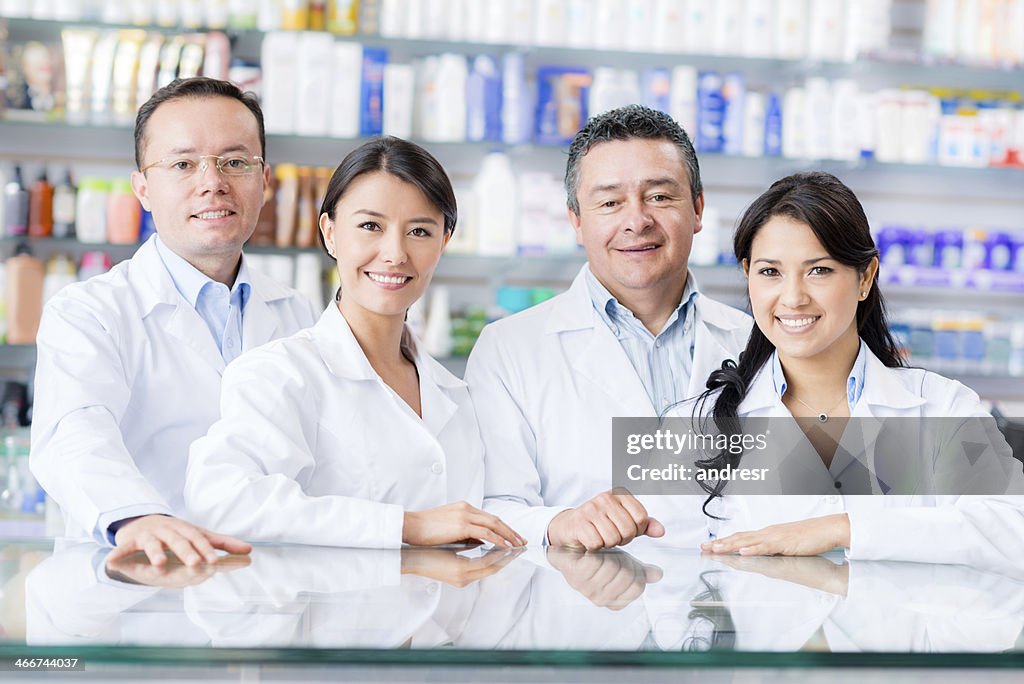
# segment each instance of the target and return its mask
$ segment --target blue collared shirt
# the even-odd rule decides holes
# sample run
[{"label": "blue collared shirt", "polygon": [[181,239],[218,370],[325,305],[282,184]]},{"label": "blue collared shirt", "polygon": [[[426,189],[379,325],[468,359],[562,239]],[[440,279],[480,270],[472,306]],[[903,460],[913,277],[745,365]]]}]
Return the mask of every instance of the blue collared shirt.
[{"label": "blue collared shirt", "polygon": [[[866,366],[866,346],[861,340],[858,353],[847,381],[847,400],[851,414],[863,391]],[[787,390],[788,386],[776,351],[772,353],[771,364],[772,378],[775,390],[780,400]]]},{"label": "blue collared shirt", "polygon": [[178,292],[197,312],[208,327],[225,363],[229,363],[242,352],[242,319],[251,288],[251,284],[246,264],[243,258],[233,287],[229,290],[226,285],[212,280],[167,247],[156,237],[157,252],[165,266]]},{"label": "blue collared shirt", "polygon": [[633,313],[617,301],[587,267],[585,277],[592,304],[602,320],[614,334],[633,366],[656,410],[660,413],[685,398],[692,370],[695,338],[693,309],[695,300],[699,294],[695,280],[689,271],[680,302],[658,334],[654,336]]}]

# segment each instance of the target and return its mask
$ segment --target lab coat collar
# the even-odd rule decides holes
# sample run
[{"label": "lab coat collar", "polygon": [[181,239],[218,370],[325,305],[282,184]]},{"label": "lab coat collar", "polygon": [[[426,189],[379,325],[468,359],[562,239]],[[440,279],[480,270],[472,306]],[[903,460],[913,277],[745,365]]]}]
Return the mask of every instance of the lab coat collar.
[{"label": "lab coat collar", "polygon": [[[914,392],[901,381],[899,370],[886,367],[865,344],[863,344],[864,362],[863,389],[859,400],[850,413],[854,416],[874,415],[870,407],[878,407],[888,409],[906,409],[920,406],[925,403],[925,399]],[[769,360],[760,370],[750,383],[747,394],[739,408],[739,415],[747,415],[754,412],[774,407],[770,415],[784,415],[788,414],[778,395],[772,376],[772,365]]]},{"label": "lab coat collar", "polygon": [[589,266],[584,264],[574,279],[570,287],[564,295],[556,298],[552,303],[544,330],[545,334],[558,333],[575,330],[589,329],[595,326],[597,316],[592,307],[588,288],[586,281],[586,276]]},{"label": "lab coat collar", "polygon": [[158,317],[157,324],[194,351],[219,374],[223,373],[225,366],[224,360],[206,324],[194,307],[190,305],[178,291],[156,249],[154,235],[137,250],[129,265],[126,277],[138,299],[144,319]]},{"label": "lab coat collar", "polygon": [[893,409],[910,409],[926,404],[926,399],[906,385],[901,378],[902,374],[900,370],[886,367],[865,344],[865,359],[864,386],[860,400],[855,408],[855,415],[861,415],[860,407],[864,407],[869,415],[874,415],[870,407]]},{"label": "lab coat collar", "polygon": [[[313,338],[322,357],[331,372],[340,377],[355,380],[376,380],[378,376],[359,344],[347,321],[341,313],[336,304],[332,302],[328,305],[313,329]],[[465,388],[466,384],[451,373],[424,351],[422,343],[406,328],[406,343],[413,355],[420,376],[441,387],[448,389]]]}]

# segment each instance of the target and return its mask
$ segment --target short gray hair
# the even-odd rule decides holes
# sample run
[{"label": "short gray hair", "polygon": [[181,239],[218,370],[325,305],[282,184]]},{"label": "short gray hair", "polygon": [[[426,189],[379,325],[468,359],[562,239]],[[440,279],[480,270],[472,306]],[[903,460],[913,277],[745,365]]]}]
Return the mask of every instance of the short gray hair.
[{"label": "short gray hair", "polygon": [[688,172],[692,199],[695,203],[702,191],[699,165],[693,145],[688,135],[674,119],[665,113],[641,105],[631,104],[599,115],[590,119],[582,130],[577,133],[570,145],[565,177],[565,185],[568,207],[574,214],[579,215],[578,189],[581,160],[592,147],[603,142],[634,139],[651,140],[666,140],[675,145]]}]

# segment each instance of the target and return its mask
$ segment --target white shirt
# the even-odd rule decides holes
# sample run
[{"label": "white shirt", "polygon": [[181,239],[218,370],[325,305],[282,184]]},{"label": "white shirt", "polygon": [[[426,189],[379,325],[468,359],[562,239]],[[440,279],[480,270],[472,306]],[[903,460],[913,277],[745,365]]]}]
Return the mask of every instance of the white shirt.
[{"label": "white shirt", "polygon": [[423,352],[413,339],[413,352],[419,376],[422,419],[376,374],[337,307],[332,302],[313,328],[270,344],[233,362],[225,374],[221,403],[221,418],[191,448],[185,495],[189,512],[196,523],[250,540],[358,547],[394,548],[401,545],[404,510],[420,511],[463,499],[476,506],[482,500],[483,454],[476,418],[466,385]]},{"label": "white shirt", "polygon": [[[505,521],[531,544],[545,544],[548,523],[561,511],[581,504],[612,486],[612,418],[619,416],[658,416],[658,412],[620,343],[593,307],[586,285],[584,266],[568,291],[530,309],[485,327],[469,359],[466,375],[477,411],[486,451],[485,508]],[[702,295],[693,301],[694,342],[693,370],[683,396],[694,396],[702,391],[711,372],[742,349],[750,330],[750,316]]]},{"label": "white shirt", "polygon": [[[893,560],[968,564],[997,569],[1016,568],[1024,562],[1024,471],[991,420],[974,421],[989,431],[983,437],[1001,458],[1008,474],[1006,494],[978,495],[844,495],[838,492],[819,496],[781,495],[729,496],[727,484],[723,497],[707,507],[723,521],[710,520],[689,502],[676,503],[677,514],[661,521],[667,526],[702,527],[704,538],[723,537],[736,532],[760,529],[769,525],[841,513],[849,515],[851,535],[848,557],[865,560]],[[864,360],[863,391],[850,413],[854,419],[954,417],[979,419],[989,417],[975,392],[958,382],[918,368],[888,368],[863,344]],[[741,418],[790,416],[773,379],[771,363],[767,363],[753,380],[737,411]],[[932,462],[934,453],[907,454],[926,466]],[[836,458],[828,469],[831,475],[844,466]],[[713,405],[713,396],[706,406],[708,412]],[[689,415],[689,409],[682,409],[679,415]]]},{"label": "white shirt", "polygon": [[[130,517],[156,513],[184,515],[183,492],[188,445],[207,430],[218,415],[218,398],[225,362],[204,320],[177,290],[155,249],[155,236],[140,247],[134,257],[102,275],[65,287],[45,305],[38,337],[30,468],[44,489],[63,509],[68,537],[92,536],[100,544],[110,544],[106,531],[110,523]],[[243,323],[244,351],[312,324],[314,317],[308,302],[300,293],[280,285],[261,273],[251,272],[252,288]]]}]

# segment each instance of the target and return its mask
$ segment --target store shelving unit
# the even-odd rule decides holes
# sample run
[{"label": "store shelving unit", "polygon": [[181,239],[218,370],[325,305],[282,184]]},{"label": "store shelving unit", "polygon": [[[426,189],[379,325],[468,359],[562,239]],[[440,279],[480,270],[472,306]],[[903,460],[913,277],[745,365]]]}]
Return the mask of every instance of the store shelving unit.
[{"label": "store shelving unit", "polygon": [[[794,171],[814,168],[834,172],[858,193],[873,223],[889,222],[936,227],[945,225],[1024,228],[1024,170],[1013,168],[965,168],[806,159],[746,158],[702,153],[700,158],[707,203],[718,208],[723,220],[719,247],[728,252],[728,232],[745,206],[771,182]],[[611,63],[623,68],[670,67],[680,63],[721,71],[742,71],[750,82],[781,88],[810,76],[851,77],[867,89],[907,85],[975,89],[1020,90],[1024,73],[1018,66],[941,64],[920,55],[923,3],[913,0],[896,0],[893,12],[893,36],[890,50],[849,63],[631,51],[611,54],[600,50],[483,43],[458,43],[436,40],[402,40],[371,36],[336,37],[388,48],[391,61],[402,62],[444,52],[467,54],[524,52],[529,69],[544,64],[600,66]],[[59,122],[0,120],[0,160],[17,160],[56,167],[73,165],[81,175],[97,171],[127,173],[132,169],[132,130],[122,126],[74,126]],[[503,285],[541,285],[563,290],[582,264],[581,253],[556,256],[485,257],[450,254],[443,258],[435,279],[450,286],[456,305],[494,303],[494,290]],[[935,307],[1014,314],[1024,313],[1024,294],[987,292],[950,288],[921,288],[889,285],[884,288],[892,308]],[[305,165],[333,166],[361,140],[272,134],[268,136],[268,158],[272,162],[287,161]],[[482,157],[495,143],[441,143],[421,141],[435,153],[457,181],[473,177]],[[737,306],[744,306],[743,279],[736,266],[694,268],[703,292]],[[532,145],[505,147],[517,172],[539,169],[559,175],[565,167],[564,149]],[[1024,379],[963,374],[962,378],[986,396],[1024,400]],[[12,39],[56,42],[65,23],[11,18],[7,24]],[[76,255],[89,249],[109,250],[116,261],[130,256],[135,246],[83,245],[72,240],[34,241],[39,256],[61,251]],[[258,62],[263,33],[258,31],[229,31],[234,56]],[[35,361],[32,348],[0,347],[0,368],[27,369]],[[11,253],[16,240],[0,241],[0,256]],[[295,253],[303,250],[252,249],[258,251]],[[150,29],[178,34],[182,29]],[[128,27],[88,24],[111,29]]]}]

